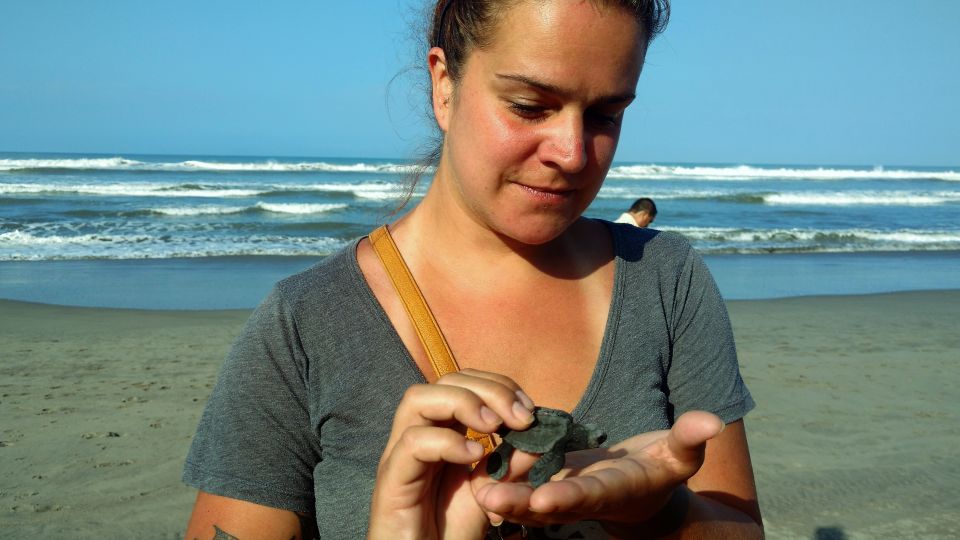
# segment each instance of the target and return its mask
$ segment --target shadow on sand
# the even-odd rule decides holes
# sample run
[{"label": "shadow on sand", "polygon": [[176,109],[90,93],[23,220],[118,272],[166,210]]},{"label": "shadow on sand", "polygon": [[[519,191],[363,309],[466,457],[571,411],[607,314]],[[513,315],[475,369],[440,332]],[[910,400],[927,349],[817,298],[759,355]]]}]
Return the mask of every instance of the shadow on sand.
[{"label": "shadow on sand", "polygon": [[814,532],[812,540],[846,540],[848,538],[841,527],[818,527]]}]

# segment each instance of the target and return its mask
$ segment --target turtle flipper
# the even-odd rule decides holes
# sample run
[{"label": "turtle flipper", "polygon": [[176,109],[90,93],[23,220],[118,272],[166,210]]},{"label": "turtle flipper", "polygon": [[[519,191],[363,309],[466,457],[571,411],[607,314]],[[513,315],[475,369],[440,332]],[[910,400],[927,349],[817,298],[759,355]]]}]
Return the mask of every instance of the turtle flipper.
[{"label": "turtle flipper", "polygon": [[565,462],[565,456],[562,445],[558,446],[543,454],[533,466],[528,474],[528,479],[532,487],[536,488],[549,481],[552,476],[561,470]]},{"label": "turtle flipper", "polygon": [[502,479],[508,471],[510,459],[515,448],[508,441],[502,441],[500,445],[493,450],[488,457],[486,468],[489,476],[496,480]]}]

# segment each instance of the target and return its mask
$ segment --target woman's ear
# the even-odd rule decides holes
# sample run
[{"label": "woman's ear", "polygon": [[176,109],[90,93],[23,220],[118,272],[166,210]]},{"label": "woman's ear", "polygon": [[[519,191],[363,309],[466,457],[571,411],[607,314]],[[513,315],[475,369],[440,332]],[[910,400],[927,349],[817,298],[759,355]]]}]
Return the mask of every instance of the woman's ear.
[{"label": "woman's ear", "polygon": [[428,67],[430,72],[432,87],[432,102],[434,114],[439,128],[446,133],[449,123],[449,114],[453,89],[453,81],[447,69],[444,50],[438,47],[433,47],[428,52]]}]

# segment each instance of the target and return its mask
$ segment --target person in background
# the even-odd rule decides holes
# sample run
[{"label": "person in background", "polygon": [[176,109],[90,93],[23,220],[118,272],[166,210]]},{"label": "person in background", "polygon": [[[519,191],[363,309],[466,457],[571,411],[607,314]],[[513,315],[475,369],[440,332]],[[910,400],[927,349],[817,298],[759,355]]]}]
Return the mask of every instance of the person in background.
[{"label": "person in background", "polygon": [[636,200],[632,205],[627,212],[622,213],[620,217],[614,222],[619,223],[625,223],[635,225],[639,227],[646,227],[655,220],[657,213],[656,205],[652,199],[644,197]]}]

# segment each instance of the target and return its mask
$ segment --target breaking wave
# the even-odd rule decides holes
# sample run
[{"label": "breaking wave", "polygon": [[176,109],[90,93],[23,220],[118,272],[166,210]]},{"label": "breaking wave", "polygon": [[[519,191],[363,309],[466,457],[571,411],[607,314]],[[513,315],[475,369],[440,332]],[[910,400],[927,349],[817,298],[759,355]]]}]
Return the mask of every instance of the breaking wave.
[{"label": "breaking wave", "polygon": [[70,171],[182,172],[298,172],[356,173],[397,174],[407,174],[416,170],[417,166],[412,164],[358,162],[354,163],[335,163],[320,161],[287,162],[270,160],[247,162],[228,162],[189,160],[174,162],[159,162],[143,161],[119,157],[102,158],[24,159],[0,159],[0,171],[27,172]]},{"label": "breaking wave", "polygon": [[868,169],[840,168],[768,168],[744,165],[734,166],[671,166],[650,164],[648,165],[619,165],[611,168],[607,177],[615,179],[639,179],[656,180],[691,179],[740,181],[777,179],[782,180],[927,180],[960,181],[960,172],[951,170],[947,171],[895,169],[886,169],[879,167]]}]

